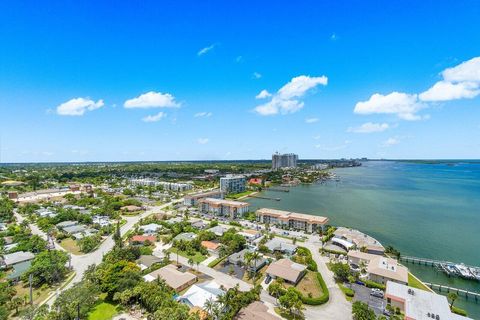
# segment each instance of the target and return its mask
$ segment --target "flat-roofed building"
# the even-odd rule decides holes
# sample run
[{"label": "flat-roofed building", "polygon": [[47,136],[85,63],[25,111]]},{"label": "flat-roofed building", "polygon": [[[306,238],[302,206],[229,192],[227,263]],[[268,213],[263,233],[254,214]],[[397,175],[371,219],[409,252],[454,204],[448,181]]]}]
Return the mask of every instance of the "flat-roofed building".
[{"label": "flat-roofed building", "polygon": [[216,216],[227,216],[233,219],[239,216],[243,216],[244,214],[248,213],[249,209],[249,203],[245,202],[227,200],[211,198],[207,198],[199,200],[200,208],[203,213],[207,213],[212,214]]},{"label": "flat-roofed building", "polygon": [[388,280],[386,287],[386,292],[385,297],[388,303],[394,307],[398,307],[404,315],[404,319],[413,320],[427,319],[442,320],[446,319],[451,320],[467,320],[471,319],[451,312],[448,300],[445,296],[431,292],[414,288],[401,284],[389,281]]},{"label": "flat-roofed building", "polygon": [[369,279],[378,283],[386,284],[388,280],[402,284],[408,284],[408,268],[399,264],[397,260],[373,254],[366,253],[358,251],[349,251],[347,255],[350,264],[353,264],[359,266],[363,264],[367,267],[366,269]]},{"label": "flat-roofed building", "polygon": [[244,192],[246,189],[246,179],[244,176],[238,175],[228,175],[220,178],[220,190],[226,194],[233,193],[237,193]]},{"label": "flat-roofed building", "polygon": [[217,190],[213,190],[213,191],[198,193],[186,195],[184,198],[184,205],[187,206],[195,206],[199,203],[198,202],[200,199],[209,198],[223,199],[224,195],[223,191]]},{"label": "flat-roofed building", "polygon": [[4,259],[0,258],[0,265],[3,265],[8,268],[24,262],[33,260],[35,257],[34,253],[23,251],[19,251],[14,253],[4,255],[3,258]]},{"label": "flat-roofed building", "polygon": [[183,272],[179,271],[175,265],[170,264],[154,271],[148,274],[143,277],[145,281],[150,282],[155,280],[158,278],[163,279],[166,283],[169,286],[177,292],[179,292],[185,289],[197,281],[197,276],[191,273],[187,272]]},{"label": "flat-roofed building", "polygon": [[256,211],[257,220],[263,223],[267,223],[271,225],[275,225],[281,228],[288,229],[302,230],[310,233],[315,232],[323,228],[330,220],[326,217],[318,216],[292,212],[268,208],[262,208]]}]

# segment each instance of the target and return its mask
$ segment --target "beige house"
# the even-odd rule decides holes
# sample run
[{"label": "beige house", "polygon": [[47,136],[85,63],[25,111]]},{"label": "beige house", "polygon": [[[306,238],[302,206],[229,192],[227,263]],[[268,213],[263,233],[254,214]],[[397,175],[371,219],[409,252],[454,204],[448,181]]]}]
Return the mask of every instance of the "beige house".
[{"label": "beige house", "polygon": [[199,279],[194,274],[187,272],[183,272],[179,271],[175,265],[171,264],[156,270],[144,276],[145,281],[150,282],[155,280],[159,278],[164,280],[168,286],[169,286],[177,292],[180,292],[194,283]]},{"label": "beige house", "polygon": [[267,274],[273,278],[281,278],[290,283],[295,284],[299,282],[306,272],[306,266],[301,264],[296,263],[288,259],[281,259],[277,261],[270,264],[266,271]]},{"label": "beige house", "polygon": [[274,209],[267,208],[263,208],[256,211],[257,220],[263,223],[267,223],[271,225],[275,225],[281,228],[290,229],[301,230],[312,233],[317,231],[322,228],[328,223],[329,219],[325,217],[313,215],[292,212]]},{"label": "beige house", "polygon": [[394,259],[358,251],[349,251],[347,255],[350,264],[353,264],[359,266],[366,266],[366,270],[368,274],[369,279],[378,283],[385,284],[389,281],[391,281],[402,284],[408,284],[408,268],[398,263],[398,261]]}]

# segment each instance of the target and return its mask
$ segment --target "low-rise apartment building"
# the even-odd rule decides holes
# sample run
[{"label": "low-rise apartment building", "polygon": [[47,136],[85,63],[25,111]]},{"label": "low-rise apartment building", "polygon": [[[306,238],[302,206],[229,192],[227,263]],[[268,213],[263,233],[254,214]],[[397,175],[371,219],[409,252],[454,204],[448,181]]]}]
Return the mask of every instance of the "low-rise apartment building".
[{"label": "low-rise apartment building", "polygon": [[213,190],[213,191],[198,193],[186,195],[184,198],[184,205],[187,206],[195,206],[197,205],[199,200],[202,199],[208,198],[223,199],[224,195],[224,193],[220,190]]},{"label": "low-rise apartment building", "polygon": [[310,233],[315,232],[322,229],[328,223],[329,219],[326,217],[311,215],[280,210],[267,208],[262,208],[256,211],[257,220],[262,223],[266,223],[277,226],[281,228],[286,229],[302,230]]},{"label": "low-rise apartment building", "polygon": [[249,203],[244,202],[227,200],[211,198],[200,199],[199,202],[201,212],[206,213],[212,214],[216,216],[227,216],[233,219],[237,217],[242,216],[249,212]]},{"label": "low-rise apartment building", "polygon": [[366,253],[359,251],[349,251],[347,255],[349,263],[360,267],[365,266],[369,279],[378,283],[385,284],[389,281],[391,281],[402,284],[408,284],[408,268],[399,264],[397,260],[373,254]]}]

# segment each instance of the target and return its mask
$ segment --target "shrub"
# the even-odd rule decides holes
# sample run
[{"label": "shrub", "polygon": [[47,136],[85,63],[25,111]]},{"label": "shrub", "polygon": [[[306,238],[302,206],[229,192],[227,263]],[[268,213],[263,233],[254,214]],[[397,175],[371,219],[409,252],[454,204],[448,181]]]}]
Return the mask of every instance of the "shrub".
[{"label": "shrub", "polygon": [[221,262],[227,258],[227,256],[223,256],[225,257],[218,258],[212,261],[208,264],[208,267],[213,268]]},{"label": "shrub", "polygon": [[320,305],[326,303],[329,299],[329,292],[327,287],[323,279],[323,278],[319,272],[316,272],[317,279],[319,283],[323,293],[320,297],[311,298],[311,297],[300,295],[303,303],[309,305]]},{"label": "shrub", "polygon": [[451,311],[456,314],[466,317],[467,317],[467,312],[464,310],[455,306],[452,306]]},{"label": "shrub", "polygon": [[386,288],[387,287],[383,284],[378,283],[370,280],[364,279],[366,280],[362,280],[365,284],[367,287],[372,288],[376,288],[381,290],[385,290]]}]

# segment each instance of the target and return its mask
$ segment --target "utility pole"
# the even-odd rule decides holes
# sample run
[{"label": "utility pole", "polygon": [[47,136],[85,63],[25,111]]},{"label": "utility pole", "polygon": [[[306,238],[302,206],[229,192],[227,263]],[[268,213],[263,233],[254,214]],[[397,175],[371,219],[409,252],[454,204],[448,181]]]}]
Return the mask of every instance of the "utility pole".
[{"label": "utility pole", "polygon": [[75,320],[80,320],[80,303],[78,303],[77,306],[77,319]]},{"label": "utility pole", "polygon": [[33,305],[33,276],[31,273],[29,276],[29,285],[30,301],[30,305]]}]

